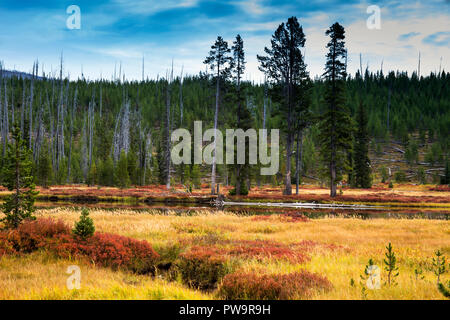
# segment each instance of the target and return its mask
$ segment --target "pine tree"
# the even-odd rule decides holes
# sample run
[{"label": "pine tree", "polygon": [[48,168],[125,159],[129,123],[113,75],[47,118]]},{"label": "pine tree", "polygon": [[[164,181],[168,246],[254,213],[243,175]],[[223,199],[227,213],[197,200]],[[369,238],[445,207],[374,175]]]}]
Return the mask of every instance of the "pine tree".
[{"label": "pine tree", "polygon": [[157,146],[157,161],[154,163],[156,167],[157,171],[158,183],[163,186],[166,182],[166,165],[167,165],[164,152],[162,146],[164,142],[160,140]]},{"label": "pine tree", "polygon": [[326,105],[326,109],[323,115],[321,116],[319,141],[321,145],[321,155],[328,172],[330,180],[330,196],[335,198],[336,194],[337,182],[341,181],[343,172],[348,169],[348,158],[347,153],[352,151],[352,131],[353,127],[350,113],[346,104],[345,90],[346,66],[345,61],[347,54],[345,47],[345,30],[339,23],[335,23],[326,31],[326,35],[331,38],[327,45],[328,51],[324,75],[326,86],[325,99]]},{"label": "pine tree", "polygon": [[129,187],[130,183],[130,180],[128,172],[128,168],[127,157],[124,151],[122,149],[122,151],[119,158],[115,172],[115,184],[119,186],[121,188],[125,188]]},{"label": "pine tree", "polygon": [[446,257],[439,251],[441,250],[437,250],[435,253],[436,258],[432,258],[432,263],[434,270],[433,269],[434,274],[437,276],[437,284],[439,287],[440,280],[440,276],[446,272],[447,271],[446,268],[447,263],[446,262]]},{"label": "pine tree", "polygon": [[97,185],[99,183],[98,178],[98,172],[96,163],[93,161],[88,173],[87,182],[88,185],[91,186]]},{"label": "pine tree", "polygon": [[85,240],[93,235],[95,231],[95,227],[93,221],[89,216],[89,211],[85,208],[83,208],[81,214],[80,219],[75,225],[73,231],[72,229],[73,234]]},{"label": "pine tree", "polygon": [[52,183],[53,179],[53,169],[51,159],[48,150],[48,145],[44,144],[39,156],[37,168],[37,183],[45,188],[46,188]]},{"label": "pine tree", "polygon": [[114,163],[111,156],[108,156],[106,160],[102,162],[102,165],[99,171],[99,184],[103,186],[113,186],[114,184]]},{"label": "pine tree", "polygon": [[447,285],[445,286],[444,284],[440,283],[438,285],[438,289],[439,291],[444,297],[449,298],[450,298],[450,281],[447,281]]},{"label": "pine tree", "polygon": [[[231,103],[236,104],[236,120],[235,124],[237,129],[241,129],[245,131],[252,127],[252,119],[251,114],[248,109],[242,92],[243,90],[241,83],[241,78],[244,72],[246,61],[245,62],[244,43],[239,33],[233,43],[232,50],[233,53],[232,68],[231,68],[235,84],[235,95],[233,91],[232,94],[233,98]],[[245,164],[235,164],[235,187],[231,194],[242,195],[247,195],[248,193],[246,182],[249,176],[249,162],[248,158],[249,148],[245,141]],[[236,155],[237,150],[235,150]]]},{"label": "pine tree", "polygon": [[293,152],[293,146],[295,131],[296,119],[299,115],[298,108],[302,105],[296,102],[301,100],[299,86],[309,79],[301,50],[304,46],[306,41],[302,26],[299,23],[296,17],[290,17],[287,22],[280,25],[272,36],[271,44],[271,48],[265,47],[264,51],[268,56],[257,56],[260,63],[259,69],[267,75],[269,79],[273,81],[273,88],[271,92],[273,100],[280,103],[279,112],[283,118],[283,130],[286,136],[286,140],[285,175],[284,180],[285,184],[284,193],[288,195],[292,194],[291,177],[291,159]]},{"label": "pine tree", "polygon": [[36,196],[39,193],[35,191],[34,178],[32,174],[33,167],[32,162],[32,152],[27,146],[27,142],[22,138],[19,125],[16,123],[13,128],[12,137],[13,142],[8,144],[7,150],[2,171],[3,180],[1,184],[10,191],[14,191],[11,195],[7,196],[1,207],[2,211],[6,216],[0,220],[3,222],[6,228],[17,228],[24,219],[34,219],[33,212],[35,211],[34,204]]},{"label": "pine tree", "polygon": [[138,171],[137,160],[138,160],[137,157],[136,153],[131,149],[128,154],[127,157],[128,172],[130,179],[131,184],[136,185],[138,181],[138,174],[137,169]]},{"label": "pine tree", "polygon": [[368,122],[366,113],[365,108],[360,102],[357,114],[357,130],[355,136],[354,159],[354,178],[356,186],[362,188],[370,188],[372,184],[371,174],[370,161],[368,153],[369,152],[368,148],[370,140],[367,125]]},{"label": "pine tree", "polygon": [[214,149],[212,165],[211,178],[211,193],[215,195],[216,169],[216,160],[215,156],[216,140],[217,136],[216,134],[218,123],[219,106],[220,98],[220,85],[221,81],[226,81],[229,76],[230,69],[229,65],[231,62],[231,58],[228,54],[232,51],[228,48],[228,43],[220,36],[218,36],[215,44],[211,46],[211,51],[210,49],[209,56],[205,59],[204,63],[210,66],[210,69],[215,72],[216,82],[216,100],[214,122]]},{"label": "pine tree", "polygon": [[388,273],[388,278],[387,283],[390,287],[391,284],[395,284],[395,278],[399,275],[398,268],[396,264],[396,257],[391,244],[390,242],[386,247],[387,251],[385,254],[386,259],[384,259],[385,269]]},{"label": "pine tree", "polygon": [[192,183],[194,188],[201,188],[201,175],[200,168],[198,164],[193,164],[192,166],[191,177]]},{"label": "pine tree", "polygon": [[447,184],[450,185],[450,161],[447,161],[446,164],[444,176],[443,175],[440,179],[440,184],[443,185]]}]

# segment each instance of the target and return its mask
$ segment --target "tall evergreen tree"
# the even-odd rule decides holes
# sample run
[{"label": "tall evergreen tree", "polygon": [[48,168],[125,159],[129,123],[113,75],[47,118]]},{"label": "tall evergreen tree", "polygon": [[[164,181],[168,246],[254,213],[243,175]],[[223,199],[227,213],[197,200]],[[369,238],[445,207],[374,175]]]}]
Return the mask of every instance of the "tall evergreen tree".
[{"label": "tall evergreen tree", "polygon": [[328,50],[324,76],[326,85],[325,100],[325,111],[321,116],[319,141],[320,139],[322,159],[328,170],[330,181],[330,196],[335,198],[337,184],[342,178],[342,174],[348,167],[348,157],[347,153],[352,151],[352,132],[353,126],[349,110],[346,104],[345,92],[346,66],[345,62],[347,54],[345,47],[345,30],[340,24],[336,22],[326,31],[326,35],[331,38],[327,45]]},{"label": "tall evergreen tree", "polygon": [[[235,103],[237,107],[236,114],[236,128],[241,129],[245,131],[251,127],[252,123],[251,113],[249,111],[245,102],[241,80],[243,73],[244,73],[246,61],[245,62],[244,44],[240,35],[238,33],[232,47],[233,54],[232,67],[232,73],[235,86],[235,95],[233,91],[231,92],[235,98],[233,104]],[[249,149],[247,144],[245,144],[245,158],[246,160],[244,164],[239,164],[237,162],[234,166],[236,175],[235,180],[235,189],[231,192],[237,195],[248,195],[248,190],[246,184],[249,173],[249,164],[247,154],[248,156]]]},{"label": "tall evergreen tree", "polygon": [[38,160],[36,171],[37,179],[37,183],[45,188],[46,188],[52,183],[53,179],[53,169],[51,160],[48,149],[48,145],[45,143],[40,153]]},{"label": "tall evergreen tree", "polygon": [[295,119],[297,112],[296,108],[300,106],[297,102],[299,98],[299,86],[308,78],[304,61],[301,51],[305,44],[306,40],[303,30],[296,17],[290,17],[287,22],[280,25],[272,36],[271,44],[271,48],[265,47],[266,56],[257,56],[260,63],[260,70],[266,74],[273,83],[272,98],[280,102],[280,109],[279,111],[283,118],[283,127],[286,138],[286,152],[285,185],[284,194],[288,195],[292,194],[291,178],[291,159],[293,151],[293,145],[295,133]]},{"label": "tall evergreen tree", "polygon": [[367,116],[364,105],[360,102],[357,114],[357,129],[355,137],[354,156],[354,179],[356,187],[365,188],[370,188],[372,184],[371,173],[370,161],[368,153],[368,147],[370,140],[367,125],[368,121]]},{"label": "tall evergreen tree", "polygon": [[1,209],[6,216],[0,220],[4,223],[5,227],[10,228],[16,228],[25,219],[34,219],[33,213],[35,209],[34,206],[35,199],[38,192],[35,191],[34,178],[32,174],[33,169],[32,158],[32,152],[27,146],[27,142],[22,138],[19,125],[15,124],[12,133],[12,143],[9,142],[2,170],[3,180],[1,184],[13,193],[7,197],[1,207]]},{"label": "tall evergreen tree", "polygon": [[450,161],[448,160],[447,159],[445,169],[444,176],[441,176],[440,183],[441,185],[445,185],[446,184],[450,185]]},{"label": "tall evergreen tree", "polygon": [[124,150],[122,150],[122,151],[119,158],[115,172],[116,173],[115,178],[115,183],[121,188],[125,188],[129,187],[130,183],[130,180],[128,171],[128,167],[127,156]]},{"label": "tall evergreen tree", "polygon": [[113,186],[114,184],[114,164],[113,160],[111,156],[108,156],[106,160],[102,162],[102,164],[99,170],[99,184],[103,186]]},{"label": "tall evergreen tree", "polygon": [[211,46],[211,51],[210,49],[209,56],[205,59],[204,63],[210,66],[210,69],[215,72],[216,82],[216,101],[215,105],[214,128],[214,148],[212,165],[211,178],[211,193],[215,195],[216,171],[216,145],[217,131],[220,95],[220,84],[222,80],[225,81],[229,76],[230,72],[230,68],[229,64],[231,63],[232,59],[228,54],[232,51],[228,47],[228,43],[220,36],[218,36],[215,44]]}]

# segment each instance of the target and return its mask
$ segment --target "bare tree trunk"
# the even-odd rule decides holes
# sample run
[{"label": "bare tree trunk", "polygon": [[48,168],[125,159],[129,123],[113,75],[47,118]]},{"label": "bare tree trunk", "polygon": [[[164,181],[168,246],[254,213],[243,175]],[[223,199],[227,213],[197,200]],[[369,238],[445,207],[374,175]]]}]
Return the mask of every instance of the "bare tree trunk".
[{"label": "bare tree trunk", "polygon": [[291,174],[291,165],[292,145],[293,141],[292,126],[292,78],[291,80],[292,72],[292,66],[288,77],[287,90],[288,107],[287,124],[287,128],[286,151],[286,167],[285,182],[285,186],[284,195],[292,195]]},{"label": "bare tree trunk", "polygon": [[11,79],[11,111],[11,123],[14,127],[15,123],[15,113],[14,96],[14,88],[12,78]]},{"label": "bare tree trunk", "polygon": [[23,138],[24,136],[24,123],[25,109],[26,99],[25,97],[26,95],[25,90],[26,92],[25,80],[26,79],[22,78],[22,97],[21,114],[21,133]]},{"label": "bare tree trunk", "polygon": [[[267,99],[268,95],[267,88],[266,78],[265,77],[264,86],[264,94],[263,111],[263,129],[266,129],[266,117]],[[265,138],[264,136],[263,138]]]},{"label": "bare tree trunk", "polygon": [[102,85],[103,81],[101,79],[100,88],[100,98],[99,115],[101,119],[102,116]]},{"label": "bare tree trunk", "polygon": [[145,157],[144,166],[143,183],[145,186],[146,182],[146,176],[147,168],[149,168],[152,155],[152,148],[151,133],[150,130],[147,134],[147,136],[145,146]]},{"label": "bare tree trunk", "polygon": [[302,168],[302,161],[303,141],[303,130],[299,130],[299,132],[297,138],[297,142],[296,161],[296,193],[298,196],[299,192],[300,176]]},{"label": "bare tree trunk", "polygon": [[183,95],[182,91],[183,87],[183,66],[182,68],[180,78],[180,87],[179,92],[180,90],[179,96],[180,100],[179,105],[180,103],[180,126],[182,126],[183,122]]},{"label": "bare tree trunk", "polygon": [[77,95],[78,91],[76,86],[75,90],[73,103],[71,116],[70,127],[70,134],[68,162],[68,173],[66,182],[69,183],[71,180],[71,161],[73,137],[73,123],[77,106]]},{"label": "bare tree trunk", "polygon": [[[3,130],[3,110],[2,97],[2,93],[3,77],[2,62],[0,62],[0,133],[1,141],[3,142],[5,138],[4,139]],[[5,155],[5,151],[4,149],[2,154],[3,156]]]},{"label": "bare tree trunk", "polygon": [[33,75],[31,81],[30,93],[29,112],[29,149],[32,149],[32,137],[33,119],[32,110],[33,106],[33,102],[34,86],[34,76],[35,64],[33,64]]},{"label": "bare tree trunk", "polygon": [[83,126],[83,131],[82,150],[82,168],[84,181],[86,182],[88,173],[88,148],[87,143],[88,145],[87,128],[87,116],[84,117]]},{"label": "bare tree trunk", "polygon": [[389,84],[388,95],[387,113],[387,132],[389,135],[390,127],[390,115],[391,97],[391,80]]},{"label": "bare tree trunk", "polygon": [[7,81],[3,80],[4,87],[4,91],[3,98],[4,96],[3,113],[3,122],[2,126],[3,144],[3,156],[5,156],[7,147],[9,128],[9,124],[8,126],[9,119],[8,102],[7,85]]},{"label": "bare tree trunk", "polygon": [[171,123],[170,118],[171,120],[170,105],[171,101],[170,100],[170,87],[173,74],[173,64],[172,66],[172,70],[171,74],[170,79],[167,80],[166,95],[166,150],[165,154],[166,170],[166,188],[170,190],[170,180],[171,176],[170,163],[171,165],[170,156],[170,139]]},{"label": "bare tree trunk", "polygon": [[39,100],[39,104],[38,123],[36,132],[36,136],[34,144],[34,148],[33,155],[36,162],[39,158],[41,145],[41,141],[43,138],[44,131],[43,122],[43,112],[42,101],[42,97],[40,94]]},{"label": "bare tree trunk", "polygon": [[216,146],[217,132],[218,114],[219,110],[220,86],[220,68],[218,63],[217,70],[216,92],[216,103],[215,107],[214,126],[214,132],[213,157],[212,161],[211,182],[211,194],[215,194],[216,172]]}]

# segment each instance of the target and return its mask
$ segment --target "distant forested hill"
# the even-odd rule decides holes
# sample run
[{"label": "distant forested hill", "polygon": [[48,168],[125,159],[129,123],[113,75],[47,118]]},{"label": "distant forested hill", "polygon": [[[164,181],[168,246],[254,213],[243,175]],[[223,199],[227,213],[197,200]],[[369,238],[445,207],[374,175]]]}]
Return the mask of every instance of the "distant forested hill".
[{"label": "distant forested hill", "polygon": [[[37,184],[84,183],[106,185],[121,185],[124,174],[128,176],[130,184],[164,183],[167,170],[164,155],[166,142],[165,131],[168,122],[171,130],[183,127],[193,131],[193,121],[202,119],[204,128],[213,126],[216,83],[212,76],[202,73],[196,76],[174,77],[163,79],[130,82],[126,81],[69,81],[61,77],[51,79],[3,71],[0,80],[0,161],[5,152],[13,122],[19,125],[33,152]],[[402,157],[397,159],[413,166],[422,164],[429,167],[443,168],[449,157],[450,117],[450,73],[433,74],[418,79],[416,74],[396,73],[392,72],[387,75],[366,72],[363,78],[359,73],[346,79],[347,103],[354,117],[359,103],[363,103],[368,115],[368,126],[371,139],[371,158],[381,158],[388,144],[395,143]],[[265,85],[242,82],[246,105],[254,128],[279,128],[282,124],[279,107],[275,99],[271,99]],[[317,148],[318,125],[312,125],[302,134],[302,175],[319,180],[324,180],[320,173]],[[218,122],[219,128],[234,128],[236,111],[232,82],[227,81],[224,85]],[[207,182],[209,166],[171,166],[170,172],[174,183],[198,185],[202,177]],[[321,114],[324,109],[324,82],[315,79],[312,83],[311,109],[313,117]],[[249,176],[250,183],[281,183],[280,176],[260,177],[255,165]],[[219,182],[226,183],[233,179],[233,172],[224,165],[218,165]],[[438,170],[429,172],[428,181],[432,179],[431,172],[444,173]],[[280,173],[284,170],[281,158]]]}]

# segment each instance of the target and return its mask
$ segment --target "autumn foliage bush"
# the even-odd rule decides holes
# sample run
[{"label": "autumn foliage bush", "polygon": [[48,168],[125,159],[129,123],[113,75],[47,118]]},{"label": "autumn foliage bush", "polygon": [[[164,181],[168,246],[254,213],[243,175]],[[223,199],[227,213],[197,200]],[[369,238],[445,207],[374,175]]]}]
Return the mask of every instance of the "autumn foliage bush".
[{"label": "autumn foliage bush", "polygon": [[49,218],[43,218],[24,222],[15,229],[6,229],[1,232],[6,241],[13,249],[17,253],[28,253],[47,246],[51,242],[56,241],[61,235],[70,234],[70,228],[61,221],[55,221]]},{"label": "autumn foliage bush", "polygon": [[43,249],[53,253],[58,257],[87,259],[97,265],[116,269],[121,268],[130,270],[137,273],[147,273],[152,272],[159,256],[148,242],[137,240],[123,236],[105,233],[95,233],[92,237],[85,239],[72,235],[69,227],[61,221],[55,221],[51,219],[42,218],[34,221],[28,221],[19,226],[17,229],[0,231],[0,255],[14,253],[18,254],[23,253],[29,253],[39,249]]},{"label": "autumn foliage bush", "polygon": [[240,272],[229,274],[224,277],[219,289],[219,296],[228,300],[241,300],[245,299],[258,300],[283,300],[307,298],[316,291],[325,291],[329,290],[333,287],[327,278],[316,274],[305,271],[301,271],[288,274],[259,275],[254,272],[250,273],[244,273]]},{"label": "autumn foliage bush", "polygon": [[227,253],[231,255],[243,258],[261,260],[268,259],[285,260],[294,263],[304,263],[310,260],[310,257],[305,252],[305,250],[301,249],[296,250],[284,244],[278,242],[263,240],[242,240],[233,242],[231,246],[227,248]]},{"label": "autumn foliage bush", "polygon": [[224,250],[213,247],[194,246],[186,252],[181,254],[177,263],[177,268],[183,282],[193,288],[204,290],[214,289],[219,281],[228,273],[230,272],[230,265]]}]

